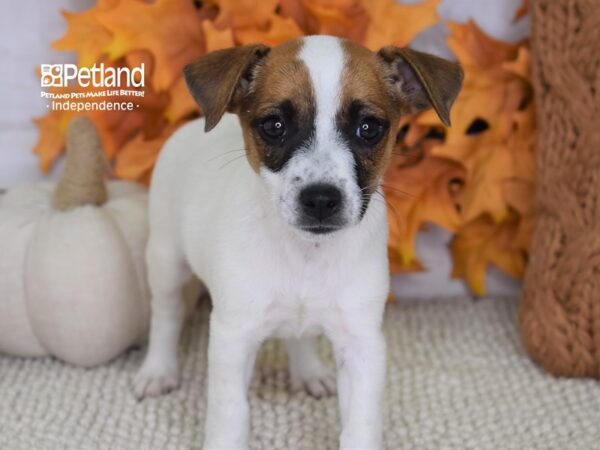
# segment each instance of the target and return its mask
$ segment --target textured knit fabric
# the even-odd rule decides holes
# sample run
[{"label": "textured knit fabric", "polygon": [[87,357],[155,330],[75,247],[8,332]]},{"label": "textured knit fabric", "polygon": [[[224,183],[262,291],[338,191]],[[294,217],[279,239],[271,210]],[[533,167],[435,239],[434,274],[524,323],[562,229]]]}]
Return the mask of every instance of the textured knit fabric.
[{"label": "textured knit fabric", "polygon": [[[467,299],[397,303],[387,309],[385,325],[389,365],[385,409],[385,438],[388,449],[494,449],[600,449],[600,384],[590,379],[556,379],[533,364],[521,347],[516,325],[516,302],[511,299],[488,299],[475,302]],[[206,308],[195,314],[184,332],[182,347],[182,388],[166,397],[136,402],[127,387],[142,359],[143,351],[133,350],[109,364],[95,369],[79,369],[48,358],[36,359],[0,358],[0,448],[13,450],[160,449],[193,449],[201,445],[205,405],[207,314]],[[268,450],[291,449],[321,450],[336,449],[339,430],[336,398],[316,400],[303,393],[291,394],[287,391],[288,377],[285,352],[280,344],[270,341],[264,346],[258,360],[250,394],[253,428],[251,448]],[[331,364],[330,348],[323,341],[321,349]]]},{"label": "textured knit fabric", "polygon": [[538,222],[531,250],[531,259],[525,278],[525,286],[520,313],[520,320],[524,344],[533,357],[549,371],[558,375],[600,377],[600,13],[598,0],[538,0],[533,3],[533,30],[532,41],[534,81],[539,132],[537,146],[537,192]]}]

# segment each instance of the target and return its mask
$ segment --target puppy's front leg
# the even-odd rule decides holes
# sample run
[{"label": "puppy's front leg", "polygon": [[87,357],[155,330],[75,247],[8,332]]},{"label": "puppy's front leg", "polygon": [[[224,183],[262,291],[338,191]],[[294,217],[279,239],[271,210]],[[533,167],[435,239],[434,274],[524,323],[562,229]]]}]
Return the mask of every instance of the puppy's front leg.
[{"label": "puppy's front leg", "polygon": [[208,359],[208,374],[207,413],[204,444],[204,450],[243,450],[248,448],[248,442],[250,427],[250,416],[247,392],[254,365],[256,354],[263,337],[255,330],[251,329],[239,320],[226,321],[213,312],[211,316]]},{"label": "puppy's front leg", "polygon": [[153,235],[149,241],[147,252],[148,277],[152,295],[151,307],[152,311],[148,351],[143,364],[133,381],[133,392],[138,399],[161,395],[177,387],[179,383],[179,368],[177,352],[180,333],[184,316],[184,305],[182,299],[182,285],[191,277],[191,272],[172,244],[168,240],[160,239]]},{"label": "puppy's front leg", "polygon": [[340,439],[340,448],[344,450],[379,450],[382,446],[382,405],[385,382],[386,360],[386,348],[384,338],[380,330],[368,330],[354,329],[344,336],[331,336],[335,351],[338,368],[338,392],[342,425],[342,431]]}]

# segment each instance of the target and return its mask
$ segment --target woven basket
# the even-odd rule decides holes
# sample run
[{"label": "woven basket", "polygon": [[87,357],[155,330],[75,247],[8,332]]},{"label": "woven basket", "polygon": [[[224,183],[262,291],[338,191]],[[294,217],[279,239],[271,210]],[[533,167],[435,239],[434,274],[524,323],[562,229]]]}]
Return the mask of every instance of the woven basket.
[{"label": "woven basket", "polygon": [[532,245],[530,263],[526,272],[524,291],[520,304],[519,319],[524,345],[532,357],[550,372],[558,375],[600,377],[600,12],[598,0],[535,0],[533,4],[533,28],[532,43],[534,59],[533,69],[538,111],[537,186],[538,222]]}]

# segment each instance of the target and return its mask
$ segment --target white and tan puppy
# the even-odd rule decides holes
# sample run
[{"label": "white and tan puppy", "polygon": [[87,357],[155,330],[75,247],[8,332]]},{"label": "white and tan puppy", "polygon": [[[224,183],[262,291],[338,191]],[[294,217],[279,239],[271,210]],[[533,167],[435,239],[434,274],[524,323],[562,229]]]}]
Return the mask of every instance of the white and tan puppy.
[{"label": "white and tan puppy", "polygon": [[152,322],[148,355],[133,385],[138,398],[165,393],[178,385],[177,345],[182,321],[181,287],[194,274],[204,281],[213,299],[210,327],[207,416],[204,449],[246,449],[250,429],[247,390],[257,350],[267,336],[286,337],[292,382],[317,396],[335,392],[336,382],[317,354],[312,338],[323,332],[333,343],[338,368],[337,385],[342,422],[341,449],[378,449],[382,446],[381,407],[385,381],[386,355],[381,323],[388,287],[386,206],[379,186],[395,142],[400,115],[433,106],[446,124],[463,76],[457,64],[407,49],[387,47],[376,53],[345,40],[321,35],[294,40],[273,48],[253,45],[210,53],[185,68],[185,77],[206,118],[186,125],[167,142],[155,169],[150,196],[150,238],[146,254],[152,295]]}]

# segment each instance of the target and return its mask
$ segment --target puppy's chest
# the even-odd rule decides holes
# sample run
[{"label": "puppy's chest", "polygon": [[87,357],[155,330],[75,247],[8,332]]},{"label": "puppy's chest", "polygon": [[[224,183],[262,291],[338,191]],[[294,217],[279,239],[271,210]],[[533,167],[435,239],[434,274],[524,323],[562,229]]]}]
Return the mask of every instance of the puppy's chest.
[{"label": "puppy's chest", "polygon": [[270,296],[270,300],[264,310],[264,322],[274,335],[281,337],[294,337],[319,334],[336,322],[336,316],[338,309],[338,296],[347,274],[337,263],[318,259],[305,261],[304,264],[288,265],[285,269],[281,267],[272,273],[280,276],[270,278],[270,282],[273,289]]},{"label": "puppy's chest", "polygon": [[297,297],[289,297],[279,300],[275,300],[269,304],[265,311],[264,324],[271,330],[271,334],[278,337],[295,337],[316,335],[322,333],[330,321],[333,314],[335,314],[331,304],[317,305],[313,299],[305,299]]}]

